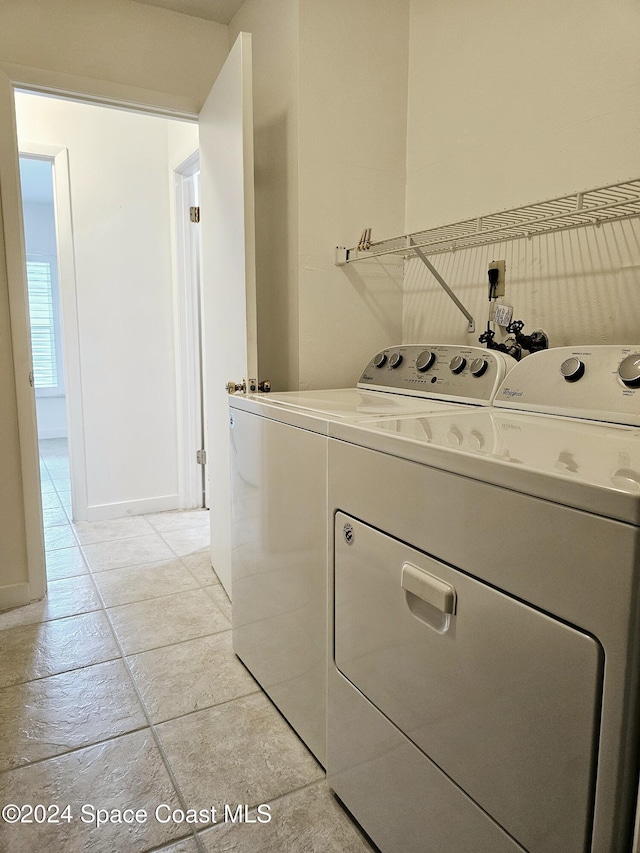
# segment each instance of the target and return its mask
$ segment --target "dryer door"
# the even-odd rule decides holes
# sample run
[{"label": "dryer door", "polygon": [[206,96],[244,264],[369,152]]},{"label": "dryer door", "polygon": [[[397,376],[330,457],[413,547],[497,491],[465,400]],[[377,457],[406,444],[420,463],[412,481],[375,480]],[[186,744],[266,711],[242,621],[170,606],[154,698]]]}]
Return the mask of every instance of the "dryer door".
[{"label": "dryer door", "polygon": [[593,638],[340,512],[335,517],[335,662],[344,676],[454,782],[530,853],[585,853],[590,834],[603,662],[601,647]]}]

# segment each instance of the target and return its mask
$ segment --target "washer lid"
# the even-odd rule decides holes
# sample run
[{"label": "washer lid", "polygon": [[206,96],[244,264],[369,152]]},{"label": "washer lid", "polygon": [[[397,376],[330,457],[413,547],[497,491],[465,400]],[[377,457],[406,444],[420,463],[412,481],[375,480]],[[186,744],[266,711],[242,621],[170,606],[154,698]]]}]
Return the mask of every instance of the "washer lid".
[{"label": "washer lid", "polygon": [[457,404],[398,394],[349,388],[347,389],[324,390],[301,392],[297,391],[243,396],[230,396],[229,403],[231,409],[240,409],[305,429],[327,434],[329,420],[366,419],[414,414],[425,414],[450,411],[460,408]]},{"label": "washer lid", "polygon": [[446,405],[441,401],[407,396],[400,394],[350,388],[344,389],[310,391],[304,392],[298,391],[275,393],[269,394],[268,399],[261,398],[270,405],[275,405],[307,411],[314,414],[321,414],[331,418],[365,418],[447,410],[455,408],[453,404]]}]

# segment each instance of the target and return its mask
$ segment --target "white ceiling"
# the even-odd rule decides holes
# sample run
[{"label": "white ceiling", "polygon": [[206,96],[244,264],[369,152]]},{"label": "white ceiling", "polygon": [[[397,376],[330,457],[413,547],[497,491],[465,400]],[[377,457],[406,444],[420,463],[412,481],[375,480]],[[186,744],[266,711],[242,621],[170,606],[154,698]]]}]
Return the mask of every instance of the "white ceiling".
[{"label": "white ceiling", "polygon": [[202,18],[224,24],[228,24],[245,0],[132,0],[132,1],[163,8],[188,15]]}]

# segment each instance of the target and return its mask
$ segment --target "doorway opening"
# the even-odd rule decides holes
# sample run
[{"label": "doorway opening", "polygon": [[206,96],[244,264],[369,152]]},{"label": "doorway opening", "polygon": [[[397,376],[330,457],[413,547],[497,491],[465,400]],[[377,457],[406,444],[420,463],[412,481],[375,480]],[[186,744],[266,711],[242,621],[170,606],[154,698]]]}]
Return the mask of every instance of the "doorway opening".
[{"label": "doorway opening", "polygon": [[54,181],[54,156],[23,153],[19,157],[26,256],[26,268],[33,368],[32,377],[35,390],[42,491],[43,517],[46,529],[67,523],[72,514],[67,436],[67,424],[59,281]]},{"label": "doorway opening", "polygon": [[[15,97],[22,184],[39,441],[43,443],[43,486],[50,489],[56,475],[62,509],[76,521],[98,521],[167,510],[202,507],[202,466],[183,455],[183,400],[179,378],[186,357],[179,324],[181,286],[176,244],[178,210],[174,198],[174,172],[198,147],[198,125],[145,113],[18,91]],[[45,261],[35,256],[43,253],[30,238],[36,213],[42,218],[44,203],[28,197],[31,173],[38,169],[49,174],[49,236],[53,244],[50,279],[51,304],[36,296],[47,289]],[[45,390],[45,380],[39,380],[39,350],[57,353],[55,384]],[[60,287],[57,302],[53,287],[57,277]],[[50,312],[40,323],[35,312]],[[67,464],[67,483],[60,478]],[[45,516],[50,508],[43,496]],[[189,417],[202,419],[201,410]],[[36,272],[46,280],[37,284]],[[54,331],[45,331],[46,319]],[[60,197],[66,193],[67,208]]]}]

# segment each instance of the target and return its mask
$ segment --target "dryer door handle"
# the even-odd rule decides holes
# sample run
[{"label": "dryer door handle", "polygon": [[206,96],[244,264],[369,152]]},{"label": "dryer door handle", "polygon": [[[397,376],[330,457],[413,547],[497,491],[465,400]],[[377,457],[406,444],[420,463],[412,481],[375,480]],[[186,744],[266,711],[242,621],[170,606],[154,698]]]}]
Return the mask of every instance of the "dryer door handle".
[{"label": "dryer door handle", "polygon": [[456,609],[456,592],[454,587],[438,578],[410,563],[405,562],[402,566],[401,577],[401,585],[403,589],[419,598],[445,614],[454,614]]}]

